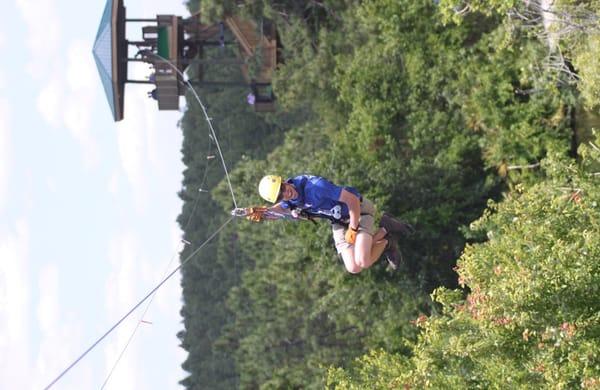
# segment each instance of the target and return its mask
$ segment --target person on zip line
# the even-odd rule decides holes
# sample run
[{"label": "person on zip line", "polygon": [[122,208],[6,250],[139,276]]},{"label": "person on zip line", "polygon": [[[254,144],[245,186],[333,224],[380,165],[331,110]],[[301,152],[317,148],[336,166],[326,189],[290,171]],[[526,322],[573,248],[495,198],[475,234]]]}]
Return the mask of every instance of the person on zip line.
[{"label": "person on zip line", "polygon": [[281,176],[267,175],[261,179],[258,189],[261,197],[275,206],[266,208],[270,211],[298,218],[302,215],[312,217],[329,219],[332,223],[332,232],[337,252],[342,257],[346,270],[354,275],[372,266],[383,254],[393,270],[397,269],[402,259],[394,234],[410,235],[415,231],[410,224],[398,220],[385,213],[382,217],[378,228],[376,228],[374,219],[375,207],[373,203],[364,197],[353,187],[335,185],[323,177],[308,175],[300,175],[284,180]]}]

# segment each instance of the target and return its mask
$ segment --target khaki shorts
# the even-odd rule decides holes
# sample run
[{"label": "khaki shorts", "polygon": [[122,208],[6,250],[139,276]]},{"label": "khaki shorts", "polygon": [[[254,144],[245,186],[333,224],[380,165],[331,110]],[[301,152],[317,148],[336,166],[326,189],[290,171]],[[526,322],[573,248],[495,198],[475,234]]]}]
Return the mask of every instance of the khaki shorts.
[{"label": "khaki shorts", "polygon": [[[364,197],[361,203],[359,223],[359,232],[365,232],[371,235],[375,235],[374,217],[375,211],[375,207],[371,201],[365,198]],[[337,252],[340,253],[345,249],[350,247],[353,245],[346,242],[345,237],[346,227],[340,224],[333,223],[332,226],[332,232]]]}]

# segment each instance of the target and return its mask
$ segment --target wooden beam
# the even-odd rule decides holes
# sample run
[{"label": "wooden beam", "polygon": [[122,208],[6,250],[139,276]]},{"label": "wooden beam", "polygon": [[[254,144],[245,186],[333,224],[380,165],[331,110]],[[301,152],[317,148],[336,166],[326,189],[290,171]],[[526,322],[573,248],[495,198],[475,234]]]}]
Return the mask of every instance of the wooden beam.
[{"label": "wooden beam", "polygon": [[150,80],[128,80],[130,79],[126,80],[126,83],[139,84],[155,84],[155,82],[151,82]]},{"label": "wooden beam", "polygon": [[145,62],[150,63],[147,59],[141,58],[128,58],[121,60],[124,62]]},{"label": "wooden beam", "polygon": [[156,22],[156,19],[149,19],[137,18],[133,18],[131,19],[125,19],[125,22]]}]

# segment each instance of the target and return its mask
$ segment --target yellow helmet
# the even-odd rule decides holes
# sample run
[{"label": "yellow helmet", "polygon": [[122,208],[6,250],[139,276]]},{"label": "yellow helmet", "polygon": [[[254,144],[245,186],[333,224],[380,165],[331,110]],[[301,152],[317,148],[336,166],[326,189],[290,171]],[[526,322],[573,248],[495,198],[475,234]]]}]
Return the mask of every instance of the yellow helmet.
[{"label": "yellow helmet", "polygon": [[282,177],[274,175],[267,175],[262,178],[259,184],[258,190],[261,197],[266,200],[272,203],[276,202],[279,195],[280,190],[282,182]]}]

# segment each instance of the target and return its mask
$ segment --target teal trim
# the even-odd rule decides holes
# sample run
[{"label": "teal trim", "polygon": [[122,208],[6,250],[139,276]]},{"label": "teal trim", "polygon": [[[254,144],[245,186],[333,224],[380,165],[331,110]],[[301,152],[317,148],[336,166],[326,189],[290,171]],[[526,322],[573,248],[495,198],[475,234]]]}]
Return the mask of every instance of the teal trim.
[{"label": "teal trim", "polygon": [[112,30],[112,12],[114,0],[108,0],[106,4],[98,30],[92,51],[98,70],[101,81],[114,119],[117,119],[115,92],[113,88],[113,83],[112,76],[113,72],[112,65],[113,60],[112,55],[112,36],[114,32]]}]

